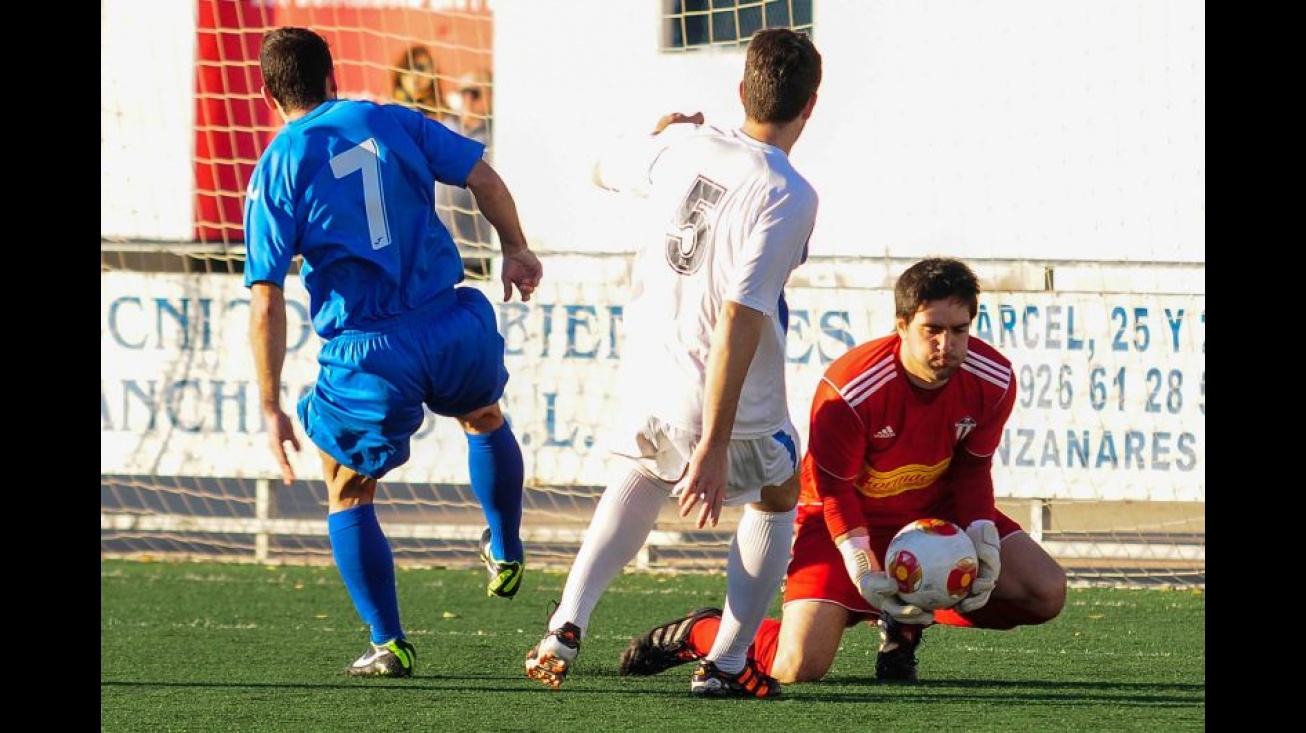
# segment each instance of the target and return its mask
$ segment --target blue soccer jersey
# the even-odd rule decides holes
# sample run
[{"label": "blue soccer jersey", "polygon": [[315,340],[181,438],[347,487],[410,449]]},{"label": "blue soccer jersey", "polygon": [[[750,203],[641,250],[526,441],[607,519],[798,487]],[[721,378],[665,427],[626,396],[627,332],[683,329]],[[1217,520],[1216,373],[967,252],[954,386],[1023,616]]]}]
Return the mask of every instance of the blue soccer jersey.
[{"label": "blue soccer jersey", "polygon": [[393,317],[421,308],[463,280],[463,264],[452,238],[434,212],[435,182],[465,187],[466,178],[485,150],[483,144],[456,134],[417,111],[402,106],[351,100],[332,100],[286,125],[270,144],[254,170],[248,189],[244,215],[246,246],[245,286],[261,281],[283,286],[294,256],[303,255],[300,274],[309,294],[315,331],[326,340],[345,330],[368,329]]}]

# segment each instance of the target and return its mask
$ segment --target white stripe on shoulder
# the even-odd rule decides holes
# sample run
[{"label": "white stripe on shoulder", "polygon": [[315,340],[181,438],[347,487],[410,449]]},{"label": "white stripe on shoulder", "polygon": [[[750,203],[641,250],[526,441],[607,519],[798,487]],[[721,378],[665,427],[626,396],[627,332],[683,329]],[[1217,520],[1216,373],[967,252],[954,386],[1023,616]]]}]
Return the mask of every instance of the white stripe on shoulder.
[{"label": "white stripe on shoulder", "polygon": [[1011,376],[1011,372],[1010,368],[990,358],[973,351],[968,351],[967,360],[976,362],[978,365],[982,365],[989,371],[995,375],[1009,380]]},{"label": "white stripe on shoulder", "polygon": [[1011,380],[1011,370],[992,360],[981,356],[973,352],[969,352],[962,364],[961,368],[970,372],[981,378],[994,384],[1005,390],[1009,387]]},{"label": "white stripe on shoulder", "polygon": [[851,407],[856,407],[868,398],[883,385],[896,377],[897,373],[894,363],[894,358],[891,354],[878,363],[874,364],[851,380],[840,390],[840,394]]}]

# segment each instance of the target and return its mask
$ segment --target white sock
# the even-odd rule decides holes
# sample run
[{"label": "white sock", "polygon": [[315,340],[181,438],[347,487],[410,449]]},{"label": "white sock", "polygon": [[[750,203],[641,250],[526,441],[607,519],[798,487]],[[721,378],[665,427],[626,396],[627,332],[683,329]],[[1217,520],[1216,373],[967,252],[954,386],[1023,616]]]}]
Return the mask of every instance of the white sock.
[{"label": "white sock", "polygon": [[585,630],[590,616],[603,593],[644,545],[671,490],[670,486],[658,482],[632,469],[624,478],[606,488],[597,505],[581,546],[569,572],[561,600],[550,620],[549,629],[557,629],[568,621]]},{"label": "white sock", "polygon": [[758,511],[750,506],[746,508],[731,544],[727,564],[727,598],[718,632],[707,659],[714,661],[722,673],[735,674],[742,670],[747,659],[747,649],[776,596],[786,572],[791,553],[796,510],[779,513]]}]

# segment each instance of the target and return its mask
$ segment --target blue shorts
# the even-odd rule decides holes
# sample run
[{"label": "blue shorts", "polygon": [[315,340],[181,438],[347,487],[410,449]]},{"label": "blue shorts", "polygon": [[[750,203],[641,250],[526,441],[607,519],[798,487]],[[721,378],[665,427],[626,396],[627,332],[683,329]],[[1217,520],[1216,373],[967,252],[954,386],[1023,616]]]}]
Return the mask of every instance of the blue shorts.
[{"label": "blue shorts", "polygon": [[323,345],[318,357],[319,373],[314,387],[298,402],[298,416],[310,441],[342,464],[365,476],[379,479],[409,459],[411,438],[425,420],[424,405],[439,416],[459,416],[499,402],[509,376],[504,363],[504,341],[498,330],[493,306],[480,290],[460,286],[436,303],[393,320],[374,330],[344,332]]}]

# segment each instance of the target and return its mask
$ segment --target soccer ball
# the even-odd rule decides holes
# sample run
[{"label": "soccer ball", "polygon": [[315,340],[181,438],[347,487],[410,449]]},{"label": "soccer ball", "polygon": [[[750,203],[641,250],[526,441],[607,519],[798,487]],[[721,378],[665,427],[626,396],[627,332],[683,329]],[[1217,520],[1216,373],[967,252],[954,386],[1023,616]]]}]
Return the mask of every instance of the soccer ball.
[{"label": "soccer ball", "polygon": [[898,584],[898,595],[903,601],[929,611],[951,608],[967,596],[978,570],[978,560],[974,546],[965,531],[952,522],[934,518],[915,520],[904,526],[891,541],[886,552],[886,571]]}]

